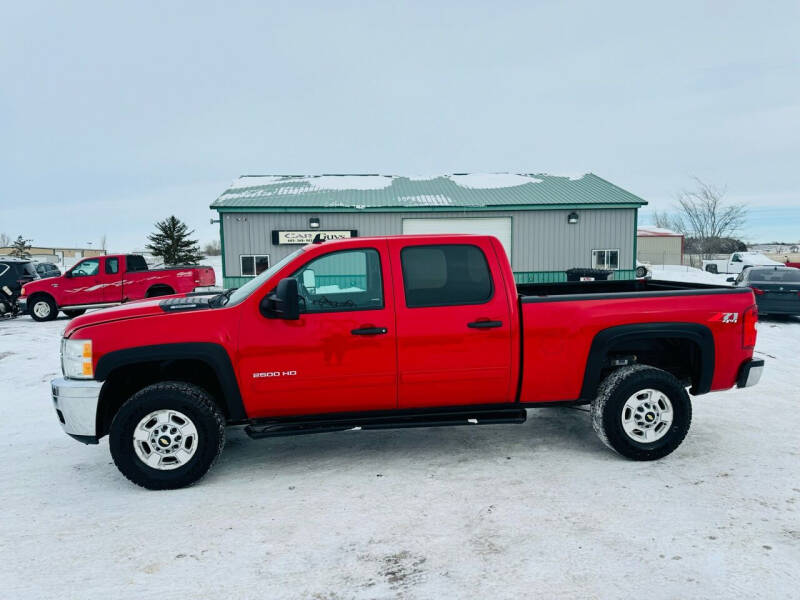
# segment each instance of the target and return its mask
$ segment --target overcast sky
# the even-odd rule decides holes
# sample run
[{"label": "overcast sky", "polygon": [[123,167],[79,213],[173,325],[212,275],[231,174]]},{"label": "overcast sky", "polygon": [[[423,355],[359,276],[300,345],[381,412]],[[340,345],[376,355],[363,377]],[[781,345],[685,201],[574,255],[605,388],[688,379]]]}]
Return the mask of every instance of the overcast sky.
[{"label": "overcast sky", "polygon": [[229,2],[43,3],[27,1],[4,4],[0,25],[0,232],[28,237],[41,245],[96,245],[105,233],[111,250],[141,248],[153,222],[173,213],[190,223],[203,243],[219,236],[208,206],[238,174],[515,172],[596,173],[664,209],[694,176],[727,188],[730,199],[750,204],[747,240],[800,240],[800,2],[454,2]]}]

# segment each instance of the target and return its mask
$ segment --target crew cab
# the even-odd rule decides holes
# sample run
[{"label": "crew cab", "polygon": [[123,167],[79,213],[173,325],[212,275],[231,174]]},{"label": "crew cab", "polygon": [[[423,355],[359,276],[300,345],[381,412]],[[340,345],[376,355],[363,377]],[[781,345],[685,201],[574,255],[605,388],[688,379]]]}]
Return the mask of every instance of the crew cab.
[{"label": "crew cab", "polygon": [[326,241],[304,246],[239,288],[215,295],[189,295],[131,303],[78,317],[68,324],[62,342],[62,378],[52,381],[52,400],[65,433],[90,444],[109,434],[111,457],[126,478],[150,489],[178,488],[195,482],[212,466],[224,444],[226,426],[241,426],[253,438],[337,431],[525,422],[527,408],[590,404],[592,424],[605,445],[634,460],[655,460],[672,452],[685,439],[691,419],[691,395],[756,384],[765,362],[753,358],[758,312],[751,289],[645,280],[577,282],[517,285],[500,241],[491,236],[419,235]]},{"label": "crew cab", "polygon": [[25,285],[18,301],[22,313],[28,312],[35,321],[48,321],[56,318],[59,310],[71,318],[82,314],[89,308],[100,308],[112,306],[133,300],[191,292],[199,287],[207,287],[215,285],[215,276],[212,267],[191,265],[150,270],[143,256],[132,254],[122,254],[84,258],[61,276],[39,280]]},{"label": "crew cab", "polygon": [[757,252],[734,252],[727,259],[715,260],[702,260],[702,266],[705,271],[716,274],[739,274],[745,269],[754,266],[776,266],[784,264],[773,260],[762,254]]}]

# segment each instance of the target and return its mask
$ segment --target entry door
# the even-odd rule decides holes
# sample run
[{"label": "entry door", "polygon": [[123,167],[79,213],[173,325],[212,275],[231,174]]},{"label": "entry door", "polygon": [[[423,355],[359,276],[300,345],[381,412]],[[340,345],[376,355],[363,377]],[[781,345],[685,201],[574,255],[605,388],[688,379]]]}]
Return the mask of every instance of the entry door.
[{"label": "entry door", "polygon": [[398,403],[399,408],[451,405],[462,405],[506,402],[512,397],[511,366],[511,332],[510,311],[493,248],[486,240],[479,243],[465,236],[461,242],[432,245],[416,244],[400,239],[390,241],[391,257],[395,272],[395,287],[397,291]]},{"label": "entry door", "polygon": [[65,279],[64,288],[63,300],[64,305],[77,305],[91,303],[96,303],[98,298],[102,294],[97,292],[99,288],[100,284],[99,266],[100,262],[99,258],[83,259],[73,267],[70,272],[71,277]]},{"label": "entry door", "polygon": [[259,313],[256,306],[243,317],[240,338],[240,380],[245,389],[244,401],[249,415],[258,417],[351,411],[396,409],[396,342],[392,288],[385,241],[374,246],[350,249],[316,255],[291,276],[297,279],[301,300],[301,314],[298,320],[267,319]]}]

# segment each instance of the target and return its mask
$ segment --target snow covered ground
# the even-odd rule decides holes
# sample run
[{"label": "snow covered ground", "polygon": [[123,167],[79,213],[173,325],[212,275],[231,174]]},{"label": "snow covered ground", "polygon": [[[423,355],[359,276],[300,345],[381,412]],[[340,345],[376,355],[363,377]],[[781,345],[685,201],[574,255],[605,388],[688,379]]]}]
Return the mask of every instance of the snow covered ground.
[{"label": "snow covered ground", "polygon": [[0,508],[0,598],[313,598],[330,600],[356,598],[797,598],[800,579],[800,440],[798,435],[800,319],[767,320],[760,324],[758,355],[767,359],[767,370],[759,387],[698,397],[690,436],[674,454],[656,463],[634,463],[612,454],[596,438],[586,413],[567,408],[531,410],[527,424],[517,425],[339,433],[253,441],[234,429],[217,467],[192,489],[150,493],[130,484],[113,466],[105,439],[99,446],[84,446],[63,435],[51,406],[49,380],[59,373],[58,344],[65,320],[37,324],[26,317],[0,323]]}]

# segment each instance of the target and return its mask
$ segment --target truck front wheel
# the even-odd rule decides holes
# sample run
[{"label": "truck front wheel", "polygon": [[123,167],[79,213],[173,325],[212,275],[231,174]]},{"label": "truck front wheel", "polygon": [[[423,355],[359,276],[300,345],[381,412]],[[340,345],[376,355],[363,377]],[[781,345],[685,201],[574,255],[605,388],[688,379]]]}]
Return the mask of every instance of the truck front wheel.
[{"label": "truck front wheel", "polygon": [[46,294],[39,294],[32,297],[29,301],[29,313],[34,320],[39,322],[55,320],[58,314],[58,309],[54,299],[50,296]]},{"label": "truck front wheel", "polygon": [[681,382],[668,372],[646,365],[633,365],[616,370],[601,383],[597,396],[591,406],[592,426],[605,445],[626,457],[636,460],[656,460],[669,454],[681,444],[689,430],[692,412],[690,397]]},{"label": "truck front wheel", "polygon": [[191,384],[180,382],[163,382],[148,386],[133,395],[118,411],[111,424],[109,443],[113,460],[121,472],[134,483],[148,489],[156,490],[181,488],[192,484],[204,476],[217,460],[225,441],[225,420],[211,396],[203,389]]}]

